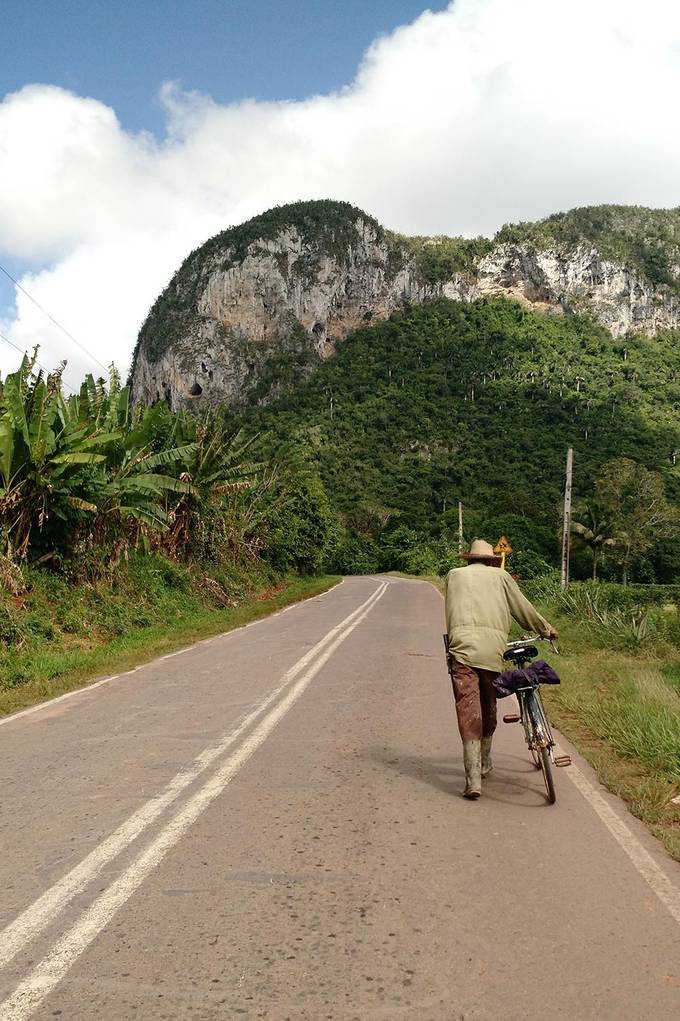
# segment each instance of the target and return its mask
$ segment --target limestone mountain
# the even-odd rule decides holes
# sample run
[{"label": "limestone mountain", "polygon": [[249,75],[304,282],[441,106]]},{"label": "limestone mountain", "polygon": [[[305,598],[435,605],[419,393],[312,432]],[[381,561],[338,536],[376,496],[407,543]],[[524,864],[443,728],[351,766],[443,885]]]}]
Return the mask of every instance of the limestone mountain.
[{"label": "limestone mountain", "polygon": [[326,200],[282,206],[217,235],[189,255],[152,308],[140,332],[131,372],[135,400],[151,403],[164,398],[175,408],[193,401],[198,407],[218,403],[236,407],[273,399],[332,355],[338,344],[357,329],[390,317],[394,312],[444,297],[469,302],[488,295],[504,295],[540,310],[588,315],[617,338],[632,333],[654,336],[659,330],[680,328],[680,209],[662,210],[617,206],[588,207],[554,215],[537,223],[507,225],[492,239],[405,237],[383,228],[374,218],[346,203]]}]

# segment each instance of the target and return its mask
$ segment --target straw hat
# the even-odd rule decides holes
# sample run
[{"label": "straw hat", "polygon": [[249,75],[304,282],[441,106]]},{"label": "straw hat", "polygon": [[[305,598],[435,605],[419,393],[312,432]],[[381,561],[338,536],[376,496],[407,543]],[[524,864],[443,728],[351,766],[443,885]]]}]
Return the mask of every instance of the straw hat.
[{"label": "straw hat", "polygon": [[472,542],[469,553],[461,553],[461,558],[470,562],[481,561],[492,564],[499,567],[501,563],[501,557],[496,554],[491,544],[482,539],[476,539]]}]

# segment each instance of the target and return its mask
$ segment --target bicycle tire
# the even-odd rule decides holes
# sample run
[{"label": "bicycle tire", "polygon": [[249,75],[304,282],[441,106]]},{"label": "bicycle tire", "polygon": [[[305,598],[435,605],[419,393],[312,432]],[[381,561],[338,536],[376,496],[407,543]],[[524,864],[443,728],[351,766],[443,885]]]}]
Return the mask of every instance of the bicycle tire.
[{"label": "bicycle tire", "polygon": [[536,769],[541,769],[541,760],[537,740],[537,735],[534,716],[530,708],[529,699],[524,697],[520,704],[520,708],[525,735],[525,740],[531,755],[533,763]]},{"label": "bicycle tire", "polygon": [[546,788],[548,800],[550,804],[556,803],[556,794],[552,772],[549,749],[544,747],[540,747],[541,768]]}]

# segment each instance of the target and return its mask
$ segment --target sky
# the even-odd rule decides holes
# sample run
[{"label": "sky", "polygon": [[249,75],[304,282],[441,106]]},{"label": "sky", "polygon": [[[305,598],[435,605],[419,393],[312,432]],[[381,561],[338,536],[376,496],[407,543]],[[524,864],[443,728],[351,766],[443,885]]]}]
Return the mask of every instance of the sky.
[{"label": "sky", "polygon": [[[40,344],[40,361],[49,367],[68,357],[65,378],[76,386],[85,370],[99,372],[113,360],[126,373],[138,329],[150,305],[187,253],[213,234],[281,202],[324,197],[346,199],[403,233],[492,234],[505,222],[536,218],[579,205],[610,202],[663,206],[680,205],[680,136],[676,129],[680,74],[680,4],[669,0],[484,0],[426,4],[413,0],[259,2],[105,2],[4,0],[3,9],[4,58],[0,65],[0,262],[25,290],[0,278],[0,332],[21,350]],[[0,372],[15,368],[19,354],[0,340]],[[68,330],[69,338],[24,294],[24,290]]]}]

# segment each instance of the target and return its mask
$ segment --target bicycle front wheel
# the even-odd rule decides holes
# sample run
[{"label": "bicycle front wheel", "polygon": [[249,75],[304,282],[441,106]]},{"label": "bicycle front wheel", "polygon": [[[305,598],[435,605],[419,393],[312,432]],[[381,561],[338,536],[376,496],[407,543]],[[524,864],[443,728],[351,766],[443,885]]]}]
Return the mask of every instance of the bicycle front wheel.
[{"label": "bicycle front wheel", "polygon": [[550,804],[556,803],[556,795],[552,773],[552,765],[548,748],[542,747],[538,750],[540,755],[540,767],[542,771],[547,793],[548,800]]}]

